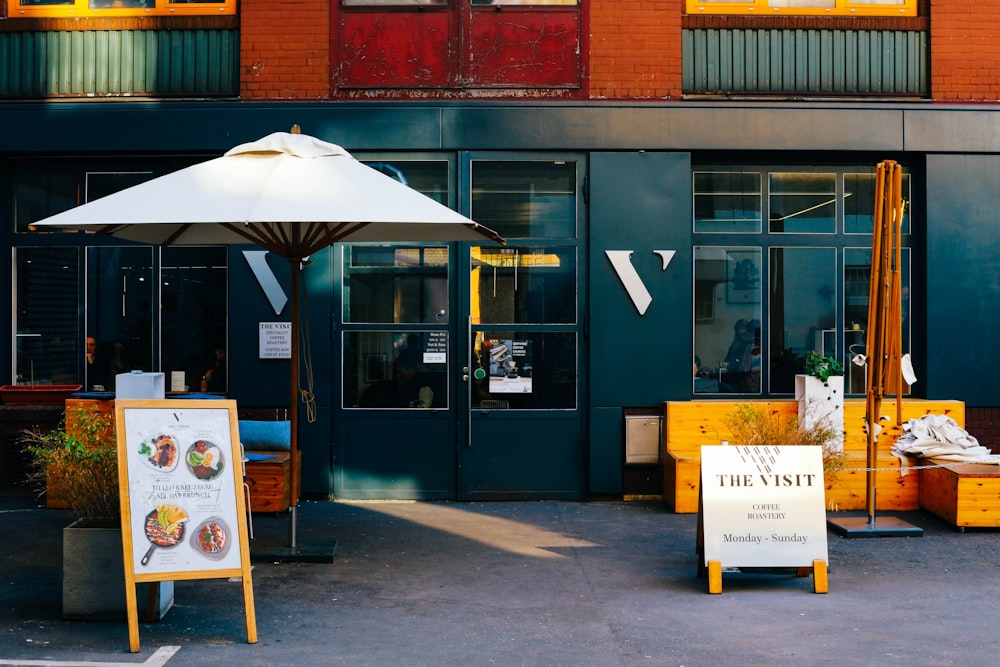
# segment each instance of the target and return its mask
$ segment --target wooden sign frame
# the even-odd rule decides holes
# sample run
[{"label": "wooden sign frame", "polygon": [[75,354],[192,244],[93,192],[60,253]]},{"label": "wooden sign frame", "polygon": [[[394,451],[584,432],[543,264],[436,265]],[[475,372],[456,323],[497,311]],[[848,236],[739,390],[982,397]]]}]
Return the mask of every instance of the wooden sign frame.
[{"label": "wooden sign frame", "polygon": [[722,590],[722,572],[724,567],[793,567],[799,577],[813,573],[814,593],[828,593],[827,567],[828,557],[822,450],[819,446],[782,446],[764,445],[744,446],[702,446],[697,535],[698,575],[708,577],[708,593],[719,594]]},{"label": "wooden sign frame", "polygon": [[231,400],[133,400],[115,401],[120,502],[130,652],[139,651],[136,583],[240,577],[242,583],[248,644],[257,641],[249,549],[246,501],[236,402]]}]

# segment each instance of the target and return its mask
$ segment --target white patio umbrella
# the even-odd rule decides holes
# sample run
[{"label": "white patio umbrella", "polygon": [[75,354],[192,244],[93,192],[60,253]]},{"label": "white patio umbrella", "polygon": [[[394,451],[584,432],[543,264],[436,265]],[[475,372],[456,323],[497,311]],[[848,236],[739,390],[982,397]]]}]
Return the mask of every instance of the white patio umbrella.
[{"label": "white patio umbrella", "polygon": [[487,239],[503,243],[498,234],[415,190],[357,161],[345,149],[298,132],[297,126],[289,133],[280,132],[237,146],[222,156],[151,180],[34,223],[30,229],[69,228],[156,245],[254,244],[287,259],[291,268],[291,367],[292,547],[295,548],[295,511],[300,494],[298,435],[299,352],[298,341],[298,275],[304,259],[337,241],[369,242],[480,241]]}]

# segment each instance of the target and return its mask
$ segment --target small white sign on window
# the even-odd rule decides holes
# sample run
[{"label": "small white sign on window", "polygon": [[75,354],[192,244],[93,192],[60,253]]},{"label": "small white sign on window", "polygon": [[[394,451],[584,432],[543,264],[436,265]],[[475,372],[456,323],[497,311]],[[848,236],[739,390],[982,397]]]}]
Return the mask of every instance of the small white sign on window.
[{"label": "small white sign on window", "polygon": [[259,359],[291,359],[292,326],[290,322],[259,322]]}]

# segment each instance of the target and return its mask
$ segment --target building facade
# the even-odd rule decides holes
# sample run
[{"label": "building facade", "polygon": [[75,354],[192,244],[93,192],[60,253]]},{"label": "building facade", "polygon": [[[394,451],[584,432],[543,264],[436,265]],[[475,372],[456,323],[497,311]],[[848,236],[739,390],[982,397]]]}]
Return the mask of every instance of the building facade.
[{"label": "building facade", "polygon": [[[288,362],[260,354],[261,325],[288,320],[289,267],[254,247],[148,247],[79,234],[32,232],[30,222],[290,126],[349,149],[357,158],[500,232],[509,244],[339,244],[313,257],[302,274],[305,287],[302,448],[304,493],[349,498],[580,498],[627,493],[636,467],[626,459],[626,418],[657,415],[663,401],[791,397],[791,379],[810,349],[848,360],[863,349],[875,171],[878,161],[895,160],[905,168],[904,338],[918,377],[911,396],[966,401],[969,431],[991,446],[1000,438],[992,423],[1000,395],[978,371],[991,357],[998,310],[996,217],[1000,171],[998,8],[956,0],[539,0],[527,2],[345,0],[184,4],[146,0],[99,8],[95,0],[8,0],[0,29],[0,116],[8,130],[0,137],[1,239],[11,287],[4,295],[11,353],[0,365],[4,383],[67,383],[108,388],[116,371],[155,370],[259,408],[287,405]],[[847,394],[863,395],[863,377],[848,363]],[[98,361],[87,363],[87,339],[93,338]]]}]

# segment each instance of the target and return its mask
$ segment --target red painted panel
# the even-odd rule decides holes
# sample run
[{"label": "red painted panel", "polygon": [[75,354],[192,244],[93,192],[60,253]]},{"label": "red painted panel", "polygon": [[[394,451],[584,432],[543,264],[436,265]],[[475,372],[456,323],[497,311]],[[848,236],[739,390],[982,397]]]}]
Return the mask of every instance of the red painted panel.
[{"label": "red painted panel", "polygon": [[453,58],[451,50],[455,41],[452,34],[452,13],[446,12],[420,11],[415,12],[340,12],[341,36],[339,71],[340,86],[375,88],[446,86],[449,82],[449,71]]},{"label": "red painted panel", "polygon": [[533,87],[556,87],[579,86],[581,82],[580,51],[580,16],[578,11],[564,12],[519,11],[505,7],[500,12],[472,12],[470,30],[471,40],[466,81],[466,85],[503,85]]}]

